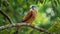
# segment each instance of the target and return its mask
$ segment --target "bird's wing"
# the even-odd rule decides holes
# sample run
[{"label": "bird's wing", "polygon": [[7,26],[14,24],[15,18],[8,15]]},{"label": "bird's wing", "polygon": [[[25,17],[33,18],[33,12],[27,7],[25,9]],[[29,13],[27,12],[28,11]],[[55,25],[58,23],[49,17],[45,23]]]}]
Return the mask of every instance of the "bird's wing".
[{"label": "bird's wing", "polygon": [[24,22],[30,19],[32,15],[32,11],[29,11],[23,18],[23,22]]}]

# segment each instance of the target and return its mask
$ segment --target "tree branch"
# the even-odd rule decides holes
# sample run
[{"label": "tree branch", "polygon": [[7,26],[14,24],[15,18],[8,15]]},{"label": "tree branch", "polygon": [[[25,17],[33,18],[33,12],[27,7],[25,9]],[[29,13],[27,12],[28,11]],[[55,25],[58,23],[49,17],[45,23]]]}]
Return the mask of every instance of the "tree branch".
[{"label": "tree branch", "polygon": [[4,16],[9,20],[10,24],[13,24],[12,20],[10,18],[5,12],[0,9],[0,13]]},{"label": "tree branch", "polygon": [[26,25],[38,30],[38,31],[43,32],[47,32],[45,33],[52,34],[46,30],[42,28],[36,27],[38,26],[31,25],[27,23],[18,23],[16,24],[11,24],[3,26],[0,27],[0,31],[1,30],[13,27],[25,26],[26,26]]}]

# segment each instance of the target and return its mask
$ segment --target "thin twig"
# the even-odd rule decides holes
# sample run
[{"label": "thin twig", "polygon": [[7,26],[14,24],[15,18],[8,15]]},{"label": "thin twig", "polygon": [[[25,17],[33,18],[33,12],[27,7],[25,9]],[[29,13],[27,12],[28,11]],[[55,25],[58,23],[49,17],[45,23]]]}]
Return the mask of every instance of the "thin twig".
[{"label": "thin twig", "polygon": [[0,13],[4,16],[9,20],[10,24],[13,24],[12,20],[10,18],[4,11],[0,10]]}]

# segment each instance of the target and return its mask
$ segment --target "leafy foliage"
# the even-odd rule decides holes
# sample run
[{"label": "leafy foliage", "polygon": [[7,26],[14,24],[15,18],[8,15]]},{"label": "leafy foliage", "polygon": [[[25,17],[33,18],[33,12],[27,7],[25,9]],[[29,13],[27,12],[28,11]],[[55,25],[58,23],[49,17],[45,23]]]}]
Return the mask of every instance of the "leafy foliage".
[{"label": "leafy foliage", "polygon": [[[27,15],[26,14],[29,10],[30,9],[30,5],[36,5],[38,8],[38,15],[36,19],[32,24],[46,29],[50,31],[51,32],[55,33],[56,34],[60,34],[60,0],[1,0],[0,3],[0,9],[1,9],[5,12],[6,12],[9,17],[10,15],[11,20],[12,18],[13,23],[17,23],[22,21],[22,18],[25,16],[23,15]],[[45,34],[38,31],[37,30],[27,26],[23,26],[22,29],[19,34]],[[2,31],[0,31],[0,34],[13,34],[16,30],[15,26],[14,28],[9,28]],[[7,17],[4,17],[1,13],[0,16],[0,26],[6,25],[10,23],[9,22],[6,18]]]}]

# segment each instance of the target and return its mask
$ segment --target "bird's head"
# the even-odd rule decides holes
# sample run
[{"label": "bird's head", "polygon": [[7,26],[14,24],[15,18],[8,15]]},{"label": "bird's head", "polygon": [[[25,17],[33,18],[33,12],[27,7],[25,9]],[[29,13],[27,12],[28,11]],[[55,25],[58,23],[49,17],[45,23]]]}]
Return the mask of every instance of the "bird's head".
[{"label": "bird's head", "polygon": [[37,6],[33,5],[30,6],[30,11],[38,11]]}]

